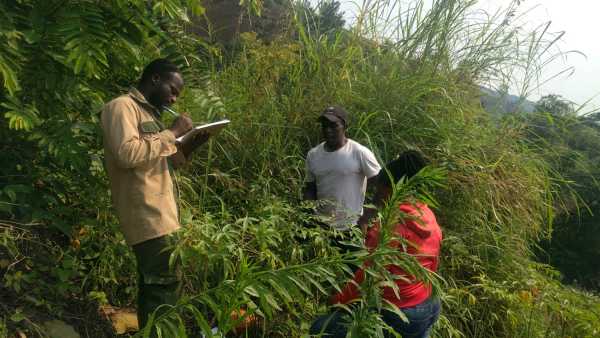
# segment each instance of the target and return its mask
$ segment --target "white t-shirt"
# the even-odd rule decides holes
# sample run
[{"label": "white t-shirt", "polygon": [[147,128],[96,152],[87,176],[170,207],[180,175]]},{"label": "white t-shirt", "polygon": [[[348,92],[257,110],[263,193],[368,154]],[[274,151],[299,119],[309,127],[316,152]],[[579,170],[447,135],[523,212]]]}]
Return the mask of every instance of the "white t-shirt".
[{"label": "white t-shirt", "polygon": [[367,148],[349,138],[345,145],[336,151],[331,152],[325,151],[324,142],[313,148],[309,151],[306,160],[306,182],[316,182],[317,196],[320,205],[318,209],[321,216],[325,217],[329,224],[337,230],[348,230],[350,225],[355,225],[358,219],[362,215],[366,186],[366,180],[378,174],[381,168],[373,153]]}]

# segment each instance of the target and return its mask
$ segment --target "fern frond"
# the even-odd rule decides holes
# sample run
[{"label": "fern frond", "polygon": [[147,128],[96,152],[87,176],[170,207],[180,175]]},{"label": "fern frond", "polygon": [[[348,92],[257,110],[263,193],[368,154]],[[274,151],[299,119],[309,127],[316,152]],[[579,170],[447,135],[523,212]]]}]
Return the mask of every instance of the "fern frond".
[{"label": "fern frond", "polygon": [[4,115],[9,121],[9,128],[17,130],[24,130],[28,131],[32,129],[40,123],[38,116],[38,110],[34,105],[21,103],[15,96],[9,96],[7,102],[0,104],[4,108],[8,110]]},{"label": "fern frond", "polygon": [[175,18],[186,19],[187,17],[184,10],[179,1],[173,0],[164,0],[160,1],[155,1],[152,7],[153,12],[158,15],[162,16],[166,16],[170,18]]},{"label": "fern frond", "polygon": [[89,78],[101,78],[101,76],[108,67],[107,51],[110,35],[105,24],[105,20],[101,7],[79,4],[78,6],[69,9],[66,14],[59,30],[63,35],[64,43],[64,50],[68,52],[66,63],[71,66],[75,74],[84,74]]},{"label": "fern frond", "polygon": [[3,26],[0,30],[0,74],[3,80],[4,87],[8,91],[9,95],[13,95],[20,90],[18,75],[23,57],[19,51],[19,41],[23,38],[23,34],[14,28],[13,20],[14,18],[10,16],[11,12],[6,11],[4,7],[0,3],[0,18],[3,22]]}]

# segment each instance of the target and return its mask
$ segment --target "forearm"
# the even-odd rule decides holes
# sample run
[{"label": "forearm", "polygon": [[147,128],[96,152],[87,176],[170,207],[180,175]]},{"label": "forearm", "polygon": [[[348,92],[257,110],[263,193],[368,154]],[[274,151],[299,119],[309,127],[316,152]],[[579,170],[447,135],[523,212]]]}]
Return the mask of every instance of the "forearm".
[{"label": "forearm", "polygon": [[159,133],[149,135],[145,135],[140,138],[133,138],[123,143],[118,147],[117,156],[121,166],[125,168],[133,168],[158,159],[162,157],[167,157],[177,152],[177,148],[175,145],[175,137],[172,132],[168,130],[165,130]]},{"label": "forearm", "polygon": [[357,222],[357,223],[360,227],[360,228],[364,235],[367,231],[368,226],[372,219],[376,217],[377,213],[377,209],[372,207],[365,207],[364,206],[363,213]]},{"label": "forearm", "polygon": [[185,145],[181,145],[181,149],[185,158],[189,160],[190,157],[193,152],[199,147],[206,143],[207,139],[206,139],[199,142],[191,142]]},{"label": "forearm", "polygon": [[308,182],[304,188],[303,193],[303,199],[306,200],[317,200],[317,194],[316,183],[314,182]]}]

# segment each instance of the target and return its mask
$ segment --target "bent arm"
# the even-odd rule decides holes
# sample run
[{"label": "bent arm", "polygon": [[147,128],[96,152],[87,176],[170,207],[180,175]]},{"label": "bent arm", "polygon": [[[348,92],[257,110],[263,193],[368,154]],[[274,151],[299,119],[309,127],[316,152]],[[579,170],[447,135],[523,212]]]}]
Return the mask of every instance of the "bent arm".
[{"label": "bent arm", "polygon": [[208,132],[204,132],[196,135],[193,140],[181,145],[181,149],[186,159],[189,160],[192,153],[199,147],[205,143],[209,140],[210,135]]},{"label": "bent arm", "polygon": [[138,137],[133,137],[126,140],[119,145],[117,155],[118,160],[121,166],[125,168],[133,168],[163,157],[168,157],[177,151],[174,143],[175,138],[171,131],[167,130],[162,131],[162,132],[148,136]]},{"label": "bent arm", "polygon": [[124,101],[118,101],[112,103],[103,113],[102,120],[105,138],[110,150],[117,160],[119,166],[123,168],[134,168],[158,159],[162,157],[167,157],[177,152],[175,144],[175,136],[171,130],[164,130],[160,132],[152,133],[141,133],[139,126],[140,122],[131,106],[132,103]]},{"label": "bent arm", "polygon": [[305,184],[303,192],[303,200],[317,200],[317,189],[316,178],[314,174],[311,170],[311,163],[312,159],[311,152],[309,152],[306,159],[305,164],[305,173],[306,177],[305,180]]},{"label": "bent arm", "polygon": [[377,209],[369,206],[365,206],[363,209],[363,213],[360,217],[357,222],[357,224],[360,228],[363,234],[367,233],[368,226],[371,221],[371,220],[377,216]]},{"label": "bent arm", "polygon": [[[367,231],[368,225],[371,221],[377,214],[377,209],[383,205],[378,205],[378,201],[374,201],[375,207],[367,206],[363,206],[363,213],[357,222],[360,228],[364,235]],[[377,173],[376,175],[371,174],[377,170],[377,168],[374,168],[370,173],[372,176],[367,179],[367,183],[366,188],[367,194],[371,194],[371,193],[375,188],[378,177]]]},{"label": "bent arm", "polygon": [[306,200],[317,200],[317,188],[316,183],[317,182],[314,181],[310,182],[306,182],[303,192],[303,199]]},{"label": "bent arm", "polygon": [[195,140],[190,141],[185,144],[177,144],[177,152],[170,156],[171,162],[174,168],[178,169],[184,166],[187,162],[191,160],[191,156],[194,151],[203,144],[207,142],[209,138],[209,134],[199,134],[193,139]]}]

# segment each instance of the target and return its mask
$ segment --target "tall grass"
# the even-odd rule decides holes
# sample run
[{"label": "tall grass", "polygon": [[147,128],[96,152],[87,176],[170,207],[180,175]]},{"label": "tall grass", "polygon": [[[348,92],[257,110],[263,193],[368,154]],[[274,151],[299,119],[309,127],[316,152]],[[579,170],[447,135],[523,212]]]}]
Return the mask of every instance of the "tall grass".
[{"label": "tall grass", "polygon": [[[438,166],[448,170],[447,186],[429,191],[440,203],[437,210],[445,235],[442,265],[444,311],[434,334],[443,337],[508,337],[591,336],[597,332],[598,306],[585,296],[560,285],[552,268],[533,262],[531,251],[538,239],[550,233],[557,186],[546,163],[522,142],[523,132],[518,124],[492,124],[479,104],[479,85],[498,85],[514,80],[515,74],[525,74],[520,88],[529,88],[551,54],[556,39],[548,35],[547,26],[527,33],[514,24],[518,1],[503,11],[488,16],[474,10],[475,1],[434,1],[429,8],[424,1],[365,0],[353,26],[333,37],[309,32],[298,21],[290,27],[295,40],[284,37],[266,44],[251,34],[242,34],[240,52],[223,67],[210,66],[207,80],[206,95],[186,95],[185,108],[196,113],[195,119],[213,119],[215,110],[233,120],[231,127],[198,156],[186,173],[182,176],[187,226],[178,251],[185,264],[187,288],[192,298],[183,303],[182,308],[191,304],[207,311],[190,310],[206,334],[210,317],[225,331],[236,326],[227,313],[240,306],[263,318],[261,336],[301,336],[313,316],[324,309],[324,294],[346,278],[343,262],[362,259],[339,257],[326,245],[323,232],[304,228],[307,216],[301,212],[300,192],[303,182],[303,159],[308,149],[320,141],[315,117],[326,106],[339,103],[353,113],[348,136],[371,148],[384,163],[406,148],[419,148]],[[380,335],[382,328],[369,328],[368,312],[358,310],[353,315],[355,336]]]},{"label": "tall grass", "polygon": [[[489,15],[476,10],[476,1],[440,0],[429,1],[369,0],[360,4],[352,27],[331,35],[308,30],[292,15],[288,32],[272,42],[259,41],[253,33],[242,34],[238,48],[231,55],[203,43],[203,51],[217,54],[203,59],[196,56],[198,44],[181,29],[165,54],[177,53],[190,66],[185,69],[186,83],[191,84],[176,109],[190,111],[196,121],[228,117],[232,125],[195,155],[194,162],[177,175],[183,227],[173,258],[183,262],[184,298],[137,335],[148,336],[152,327],[168,337],[209,335],[213,325],[219,326],[219,335],[295,337],[305,336],[314,315],[327,310],[327,296],[349,278],[348,264],[359,264],[367,258],[373,260],[373,279],[366,283],[359,307],[349,312],[351,337],[381,336],[385,328],[371,308],[382,305],[376,286],[391,280],[382,268],[392,260],[433,283],[443,302],[443,314],[433,333],[437,337],[592,337],[600,334],[598,298],[561,285],[557,271],[532,259],[532,249],[540,238],[550,235],[559,190],[563,188],[539,152],[523,139],[526,132],[518,121],[492,122],[480,106],[480,85],[515,88],[515,80],[524,95],[537,85],[542,67],[556,56],[552,52],[557,36],[551,35],[547,26],[530,32],[517,25],[519,0],[500,11]],[[444,232],[443,255],[439,278],[421,271],[411,258],[384,247],[367,257],[366,251],[341,256],[328,245],[329,230],[309,227],[314,221],[306,210],[313,206],[300,201],[306,151],[321,141],[316,118],[324,106],[340,104],[352,113],[349,136],[372,149],[383,164],[405,149],[419,148],[431,161],[434,169],[395,187],[398,200],[410,194],[437,201],[436,213]],[[97,219],[86,220],[70,243],[62,245],[27,230],[14,231],[18,224],[0,224],[2,247],[12,261],[28,261],[29,251],[49,252],[48,257],[57,257],[69,250],[71,260],[60,259],[60,265],[26,274],[52,282],[60,281],[52,300],[69,294],[79,301],[87,299],[124,306],[134,300],[133,259],[117,229],[116,220],[100,205],[86,206]],[[4,286],[15,289],[30,283],[12,271]],[[381,224],[393,224],[397,216],[389,208],[380,211]],[[255,327],[244,331],[236,328],[248,318],[258,318]],[[163,39],[148,47],[149,55],[162,49]],[[50,308],[45,299],[32,299],[38,306]],[[3,314],[0,333],[9,325]],[[360,235],[352,243],[361,246]]]}]

